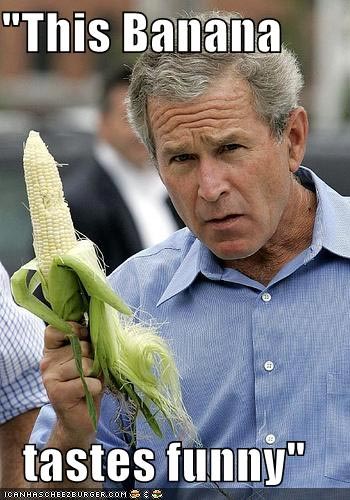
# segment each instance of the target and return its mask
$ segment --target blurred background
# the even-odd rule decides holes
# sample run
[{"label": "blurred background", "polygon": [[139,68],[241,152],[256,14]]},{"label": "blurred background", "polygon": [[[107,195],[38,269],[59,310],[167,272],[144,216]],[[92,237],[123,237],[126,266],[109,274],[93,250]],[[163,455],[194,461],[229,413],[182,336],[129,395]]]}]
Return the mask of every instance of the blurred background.
[{"label": "blurred background", "polygon": [[[155,18],[168,17],[184,10],[222,9],[236,11],[257,21],[271,17],[279,20],[282,27],[282,40],[299,55],[306,83],[301,103],[309,110],[311,134],[304,164],[315,170],[323,178],[343,194],[350,194],[350,0],[344,0],[247,0],[173,0],[168,2],[161,0],[75,0],[73,9],[71,0],[32,0],[29,5],[32,12],[58,12],[60,18],[72,19],[74,11],[85,11],[87,20],[99,17],[108,20],[111,28],[110,35],[112,42],[110,50],[105,54],[87,53],[52,54],[45,51],[46,25],[40,22],[39,37],[41,49],[38,53],[26,53],[26,26],[14,28],[0,26],[0,259],[11,273],[27,260],[31,239],[31,227],[28,213],[22,168],[23,143],[30,129],[38,130],[60,164],[65,187],[72,173],[70,165],[81,170],[88,164],[97,123],[97,109],[103,80],[106,75],[122,64],[132,64],[134,55],[122,54],[122,11],[137,11],[145,13],[150,21]],[[25,0],[1,0],[2,11],[27,11],[29,3]]]}]

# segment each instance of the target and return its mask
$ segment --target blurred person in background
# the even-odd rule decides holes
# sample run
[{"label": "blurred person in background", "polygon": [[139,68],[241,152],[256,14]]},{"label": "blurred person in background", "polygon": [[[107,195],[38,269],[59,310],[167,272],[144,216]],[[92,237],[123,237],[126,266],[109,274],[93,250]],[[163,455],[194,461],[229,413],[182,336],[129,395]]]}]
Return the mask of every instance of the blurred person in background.
[{"label": "blurred person in background", "polygon": [[12,299],[8,274],[0,262],[0,486],[4,488],[17,488],[29,486],[23,475],[24,470],[22,452],[24,446],[28,441],[31,431],[40,407],[47,403],[47,395],[41,380],[39,365],[43,349],[43,343],[44,323],[40,320],[15,304]]},{"label": "blurred person in background", "polygon": [[108,273],[128,258],[142,249],[153,245],[163,240],[184,225],[174,209],[156,170],[149,161],[146,149],[138,139],[127,121],[125,101],[127,94],[130,70],[125,67],[115,72],[105,83],[102,99],[94,155],[91,165],[85,165],[67,182],[66,197],[70,207],[74,224],[77,230],[92,240],[102,252]]}]

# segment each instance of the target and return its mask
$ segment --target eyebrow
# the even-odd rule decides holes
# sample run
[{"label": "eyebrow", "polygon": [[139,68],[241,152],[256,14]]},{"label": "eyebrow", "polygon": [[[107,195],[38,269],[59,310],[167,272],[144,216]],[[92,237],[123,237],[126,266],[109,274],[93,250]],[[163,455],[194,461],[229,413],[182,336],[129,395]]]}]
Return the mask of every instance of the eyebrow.
[{"label": "eyebrow", "polygon": [[185,144],[184,142],[184,144],[173,146],[175,147],[170,146],[166,146],[163,150],[162,152],[165,156],[169,157],[178,155],[190,150],[191,148],[189,144]]},{"label": "eyebrow", "polygon": [[[236,133],[232,131],[223,136],[217,137],[204,136],[204,141],[212,146],[216,147],[220,147],[226,144],[241,142],[243,138],[241,133]],[[181,143],[183,144],[165,146],[162,153],[168,157],[175,156],[184,153],[191,153],[192,146],[188,143]]]},{"label": "eyebrow", "polygon": [[219,147],[224,145],[227,144],[241,142],[243,138],[241,133],[236,133],[231,131],[224,135],[216,138],[210,137],[205,138],[205,141],[210,144],[216,147],[219,146]]}]

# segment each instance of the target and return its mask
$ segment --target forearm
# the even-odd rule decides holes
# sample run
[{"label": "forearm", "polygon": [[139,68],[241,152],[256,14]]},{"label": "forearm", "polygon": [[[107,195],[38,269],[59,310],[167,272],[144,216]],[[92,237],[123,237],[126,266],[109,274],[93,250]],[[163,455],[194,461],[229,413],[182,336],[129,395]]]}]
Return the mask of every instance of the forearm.
[{"label": "forearm", "polygon": [[[54,489],[71,488],[94,488],[94,489],[102,487],[102,483],[98,483],[91,479],[90,468],[89,451],[91,446],[95,440],[95,433],[89,434],[85,432],[80,432],[79,429],[68,429],[59,421],[58,421],[45,448],[48,449],[59,450],[62,457],[63,470],[62,481],[43,481],[38,468],[37,469],[38,482],[32,483],[31,488],[50,488]],[[77,448],[86,451],[87,461],[83,460],[88,469],[86,477],[86,480],[77,482],[68,479],[66,472],[72,467],[66,462],[66,456],[68,451]],[[40,462],[38,466],[40,468]]]},{"label": "forearm", "polygon": [[0,477],[1,479],[0,483],[2,488],[24,488],[30,486],[24,477],[24,461],[22,453],[24,446],[28,441],[33,426],[39,410],[34,409],[16,417],[0,426]]}]

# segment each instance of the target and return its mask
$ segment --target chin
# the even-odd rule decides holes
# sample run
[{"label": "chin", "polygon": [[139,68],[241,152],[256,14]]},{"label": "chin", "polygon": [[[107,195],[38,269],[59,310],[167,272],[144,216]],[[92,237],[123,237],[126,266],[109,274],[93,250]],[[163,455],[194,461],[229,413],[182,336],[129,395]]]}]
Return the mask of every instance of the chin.
[{"label": "chin", "polygon": [[255,254],[260,248],[255,246],[240,244],[242,245],[235,244],[233,245],[231,241],[230,243],[218,245],[214,248],[212,246],[211,250],[217,257],[224,261],[229,260],[237,260],[247,258]]}]

